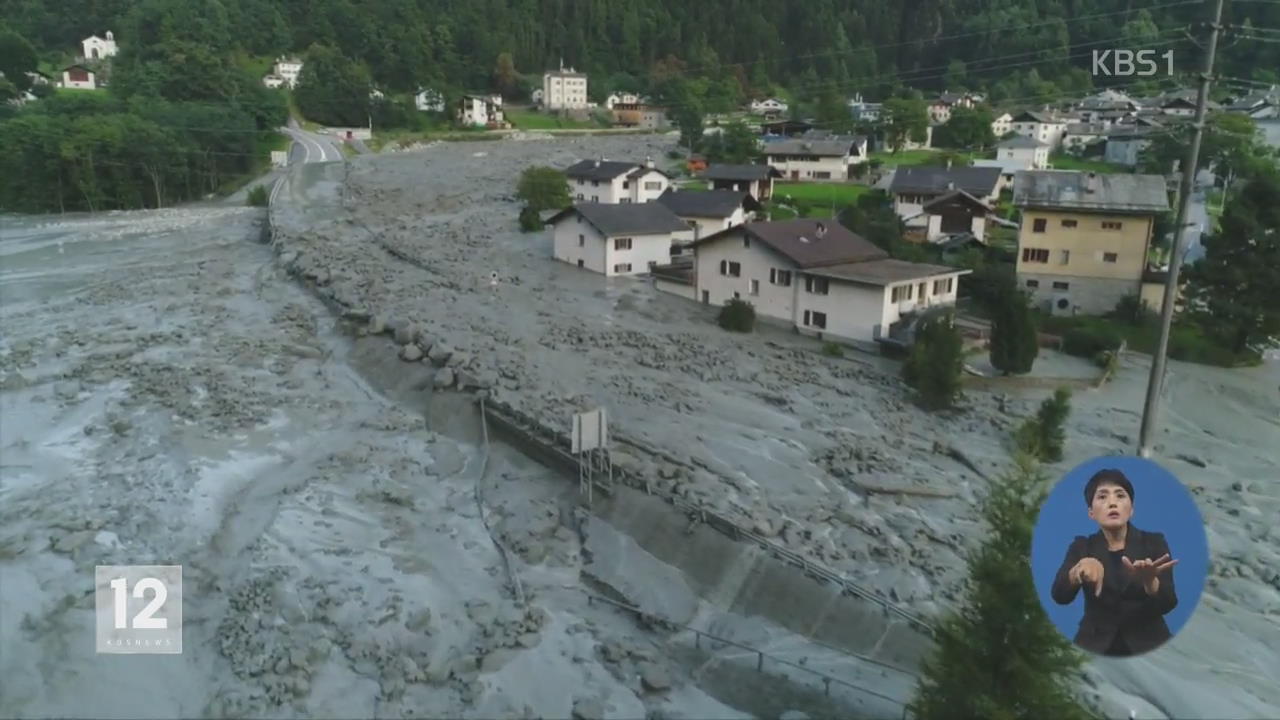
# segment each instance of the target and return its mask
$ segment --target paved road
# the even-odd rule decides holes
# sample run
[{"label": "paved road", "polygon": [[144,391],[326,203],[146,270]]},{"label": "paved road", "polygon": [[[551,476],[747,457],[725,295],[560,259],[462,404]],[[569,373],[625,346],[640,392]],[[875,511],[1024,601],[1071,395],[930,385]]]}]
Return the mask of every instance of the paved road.
[{"label": "paved road", "polygon": [[339,161],[343,159],[343,153],[332,138],[303,130],[294,120],[290,119],[289,126],[283,130],[295,141],[291,151],[290,163],[301,162],[305,163]]}]

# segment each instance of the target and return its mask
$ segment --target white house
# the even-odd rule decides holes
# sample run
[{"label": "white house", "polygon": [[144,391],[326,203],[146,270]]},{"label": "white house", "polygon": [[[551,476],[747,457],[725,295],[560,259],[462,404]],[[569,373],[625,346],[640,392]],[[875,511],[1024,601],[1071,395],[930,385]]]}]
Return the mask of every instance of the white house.
[{"label": "white house", "polygon": [[624,204],[587,203],[577,204],[558,213],[547,221],[553,228],[553,254],[555,259],[608,276],[646,274],[653,266],[668,263],[675,247],[691,241],[693,232],[689,225],[660,203]]},{"label": "white house", "polygon": [[1044,169],[1048,167],[1048,163],[1050,146],[1046,143],[1034,138],[1022,135],[1018,135],[997,144],[997,160],[1022,164],[1026,163],[1026,169]]},{"label": "white house", "polygon": [[600,158],[579,161],[565,171],[571,196],[578,202],[591,202],[613,204],[647,203],[656,199],[671,186],[670,177],[655,168],[652,158],[647,158],[644,164],[615,161]]},{"label": "white house", "polygon": [[541,103],[548,110],[584,109],[588,107],[588,83],[586,74],[574,71],[573,67],[565,68],[562,61],[559,70],[544,72],[542,90]]},{"label": "white house", "polygon": [[905,314],[935,306],[955,304],[959,276],[968,271],[891,259],[886,252],[832,220],[796,219],[784,221],[745,223],[693,242],[694,264],[692,296],[703,303],[721,305],[736,298],[753,303],[758,317],[784,323],[804,333],[837,340],[870,341],[888,334]]},{"label": "white house", "polygon": [[281,88],[286,82],[284,78],[274,73],[271,73],[263,76],[262,81],[265,87],[273,89]]},{"label": "white house", "polygon": [[866,161],[868,156],[867,138],[859,136],[831,136],[820,139],[802,137],[768,143],[764,152],[767,163],[788,179],[814,181],[844,181],[850,178],[852,165]]},{"label": "white house", "polygon": [[80,89],[97,89],[97,76],[92,70],[80,65],[71,65],[63,69],[61,87],[65,88]]},{"label": "white house", "polygon": [[986,205],[994,205],[1004,184],[1001,167],[983,167],[899,166],[895,172],[887,190],[893,199],[895,211],[903,218],[916,217],[922,213],[926,204],[941,196],[960,189]]},{"label": "white house", "polygon": [[875,122],[879,120],[882,110],[882,103],[870,103],[864,101],[860,92],[847,102],[852,116],[855,121],[866,122]]},{"label": "white house", "polygon": [[749,108],[752,113],[763,115],[776,115],[786,113],[788,109],[788,104],[777,98],[765,98],[767,99],[754,100],[750,103]]},{"label": "white house", "polygon": [[89,60],[96,60],[115,56],[118,51],[113,32],[107,31],[104,38],[92,35],[82,41],[83,58]]},{"label": "white house", "polygon": [[286,86],[291,89],[296,87],[297,81],[303,65],[302,60],[296,57],[282,57],[278,58],[273,67],[273,73],[283,78]]},{"label": "white house", "polygon": [[1101,122],[1087,123],[1071,123],[1067,125],[1062,138],[1063,149],[1075,151],[1082,151],[1085,147],[1105,138],[1108,126]]},{"label": "white house", "polygon": [[501,125],[505,123],[501,95],[464,95],[459,100],[457,115],[459,124],[472,127],[484,127]]},{"label": "white house", "polygon": [[998,139],[1003,137],[1012,131],[1012,125],[1013,115],[1007,112],[1004,112],[997,116],[992,122],[991,126],[994,137]]},{"label": "white house", "polygon": [[635,93],[623,92],[616,92],[610,94],[606,99],[605,105],[606,109],[613,110],[615,106],[620,104],[627,105],[639,105],[646,101]]},{"label": "white house", "polygon": [[679,191],[669,188],[657,200],[690,226],[695,240],[754,219],[761,206],[750,194],[744,191],[722,190],[692,191]]},{"label": "white house", "polygon": [[414,97],[415,106],[418,111],[427,112],[444,112],[446,105],[445,99],[442,93],[435,89],[429,88],[423,88],[418,90]]},{"label": "white house", "polygon": [[1065,131],[1066,121],[1049,113],[1028,110],[1017,114],[1012,119],[1011,123],[1013,131],[1020,135],[1034,139],[1046,144],[1053,148],[1058,146]]}]

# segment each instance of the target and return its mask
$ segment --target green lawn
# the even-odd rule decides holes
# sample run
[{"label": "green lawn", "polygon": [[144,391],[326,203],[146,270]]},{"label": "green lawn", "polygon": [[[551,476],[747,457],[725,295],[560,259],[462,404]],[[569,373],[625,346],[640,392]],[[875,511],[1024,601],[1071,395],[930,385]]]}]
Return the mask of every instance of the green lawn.
[{"label": "green lawn", "polygon": [[1055,169],[1064,170],[1077,170],[1108,174],[1121,173],[1131,173],[1130,169],[1124,166],[1113,164],[1098,160],[1077,158],[1073,156],[1062,154],[1055,154],[1050,157],[1050,163]]},{"label": "green lawn", "polygon": [[592,121],[580,121],[528,110],[510,110],[505,113],[506,119],[515,127],[521,129],[585,129],[601,127],[599,123]]},{"label": "green lawn", "polygon": [[773,196],[781,198],[788,196],[795,202],[801,204],[825,204],[829,206],[834,201],[837,208],[854,203],[858,197],[871,190],[871,186],[844,183],[794,182],[781,182],[774,185]]},{"label": "green lawn", "polygon": [[[949,151],[937,149],[915,149],[913,150],[906,150],[895,153],[887,151],[878,151],[870,154],[870,160],[880,160],[885,167],[904,166],[923,166],[942,162],[942,156]],[[968,158],[971,162],[973,157],[972,153],[955,152],[956,156]]]},{"label": "green lawn", "polygon": [[260,81],[262,77],[270,73],[274,65],[273,59],[268,56],[254,56],[239,50],[236,54],[233,59],[235,65]]}]

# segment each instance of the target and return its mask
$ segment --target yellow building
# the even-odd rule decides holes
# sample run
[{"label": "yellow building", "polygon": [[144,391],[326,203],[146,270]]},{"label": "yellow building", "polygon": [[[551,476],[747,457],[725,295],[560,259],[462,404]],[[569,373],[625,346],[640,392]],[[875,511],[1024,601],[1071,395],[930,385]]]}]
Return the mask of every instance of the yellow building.
[{"label": "yellow building", "polygon": [[1123,296],[1140,296],[1156,217],[1170,209],[1165,179],[1157,175],[1106,174],[1066,171],[1029,171],[1016,173],[1014,184],[1014,204],[1021,212],[1017,266],[1018,283],[1041,309],[1058,314],[1102,314],[1113,310]]}]

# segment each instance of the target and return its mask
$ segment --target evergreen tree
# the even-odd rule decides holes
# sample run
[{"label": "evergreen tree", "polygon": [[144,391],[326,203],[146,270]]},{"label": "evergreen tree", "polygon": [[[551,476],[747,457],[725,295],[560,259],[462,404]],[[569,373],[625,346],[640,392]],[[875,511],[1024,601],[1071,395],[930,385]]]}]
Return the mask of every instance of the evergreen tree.
[{"label": "evergreen tree", "polygon": [[535,213],[545,210],[565,208],[571,204],[568,184],[564,172],[552,167],[530,167],[523,171],[518,182],[517,194],[526,204],[526,208],[532,209]]},{"label": "evergreen tree", "polygon": [[932,720],[970,720],[975,717],[1002,720],[1087,720],[1091,716],[1071,695],[1072,676],[1081,664],[1081,656],[1050,622],[1039,602],[1028,565],[1034,525],[1046,492],[1047,479],[1030,459],[1020,455],[1012,468],[995,482],[983,502],[981,515],[989,525],[981,545],[969,552],[966,596],[959,607],[939,624],[933,653],[923,664],[922,673],[911,708],[916,717]]},{"label": "evergreen tree", "polygon": [[1024,374],[1030,372],[1039,350],[1035,323],[1026,295],[1010,282],[1000,292],[999,299],[991,309],[994,313],[989,354],[991,365],[1005,374]]},{"label": "evergreen tree", "polygon": [[917,398],[922,406],[930,410],[950,409],[961,396],[961,375],[963,364],[963,342],[953,323],[953,318],[949,313],[922,320],[917,330],[913,345],[903,365],[903,379],[916,390]]},{"label": "evergreen tree", "polygon": [[1204,309],[1204,324],[1211,334],[1218,336],[1234,354],[1243,353],[1252,346],[1260,346],[1280,336],[1280,243],[1280,172],[1273,168],[1250,179],[1228,199],[1218,231],[1204,241],[1206,255],[1189,270],[1189,297]]},{"label": "evergreen tree", "polygon": [[0,73],[19,92],[28,90],[32,83],[27,73],[36,71],[38,66],[37,54],[32,45],[18,33],[0,27]]}]

